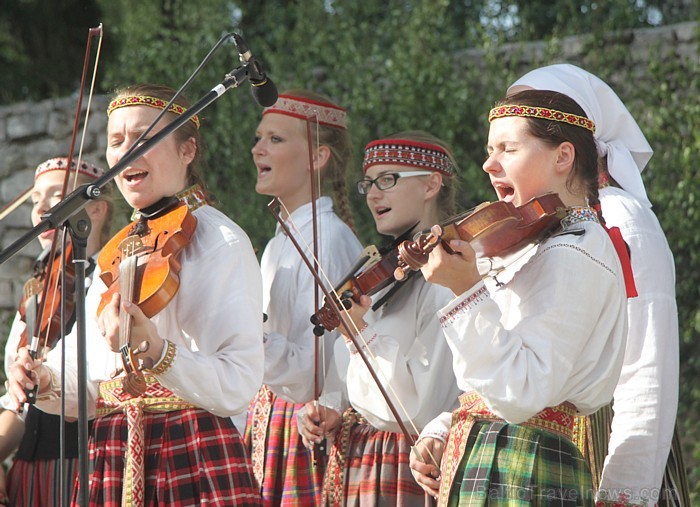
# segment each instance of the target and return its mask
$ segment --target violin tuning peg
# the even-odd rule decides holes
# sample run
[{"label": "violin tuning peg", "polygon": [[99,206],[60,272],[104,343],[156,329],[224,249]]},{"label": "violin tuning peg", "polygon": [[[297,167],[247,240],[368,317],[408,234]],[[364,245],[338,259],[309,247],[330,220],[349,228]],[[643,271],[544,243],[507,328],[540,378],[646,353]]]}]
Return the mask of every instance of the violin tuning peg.
[{"label": "violin tuning peg", "polygon": [[325,332],[325,328],[323,326],[319,325],[315,325],[313,329],[313,331],[314,335],[318,337],[323,336]]},{"label": "violin tuning peg", "polygon": [[354,295],[352,291],[350,290],[345,290],[341,295],[341,299],[351,299],[353,296]]},{"label": "violin tuning peg", "polygon": [[394,278],[398,281],[400,282],[404,280],[406,276],[405,271],[401,267],[397,267],[394,272]]},{"label": "violin tuning peg", "polygon": [[346,299],[342,299],[342,304],[345,309],[348,310],[351,308],[352,308],[352,299],[348,298],[344,298]]},{"label": "violin tuning peg", "polygon": [[320,323],[318,316],[316,314],[312,314],[310,318],[310,322],[316,326],[318,326]]}]

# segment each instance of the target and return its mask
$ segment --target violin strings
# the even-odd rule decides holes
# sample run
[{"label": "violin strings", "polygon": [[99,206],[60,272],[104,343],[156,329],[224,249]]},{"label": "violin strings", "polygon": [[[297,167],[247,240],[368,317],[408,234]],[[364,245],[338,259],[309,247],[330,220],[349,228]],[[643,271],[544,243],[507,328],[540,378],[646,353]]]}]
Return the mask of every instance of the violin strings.
[{"label": "violin strings", "polygon": [[[58,292],[59,285],[63,286],[62,279],[64,274],[65,268],[62,268],[56,278],[56,283],[50,287],[47,293],[47,301],[43,306],[43,313],[46,314],[48,301],[51,301],[51,306],[54,306]],[[66,260],[64,254],[67,246],[65,229],[62,229],[56,233],[60,234],[61,250],[60,254],[61,258],[61,266],[64,266]],[[47,350],[49,337],[51,326],[51,320],[50,318],[44,332],[43,341],[39,350],[35,351],[37,354]],[[43,320],[43,314],[38,316],[38,325],[35,325],[35,332],[40,333],[41,331],[41,324]],[[44,283],[48,284],[50,282],[50,278],[45,278]],[[61,329],[61,337],[63,334],[63,329]],[[63,326],[63,322],[61,319],[61,326]],[[47,269],[47,274],[51,271]],[[49,300],[49,292],[51,293]]]},{"label": "violin strings", "polygon": [[[392,385],[388,380],[380,366],[378,370],[381,374],[385,384],[389,389],[400,407],[404,413],[414,432],[418,435],[420,434],[413,420]],[[339,310],[347,315],[349,323],[353,330],[355,335],[359,337],[363,345],[376,364],[378,360],[369,346],[362,332],[350,317],[347,308],[346,310],[341,304]],[[306,241],[303,235],[299,234],[306,250],[316,262],[319,267],[319,271],[330,288],[329,292],[340,301],[339,295],[329,279],[327,275],[314,255],[311,248]],[[299,231],[284,203],[278,199],[281,206],[284,210],[294,230]],[[425,448],[429,455],[435,466],[439,467],[437,460],[429,449]]]}]

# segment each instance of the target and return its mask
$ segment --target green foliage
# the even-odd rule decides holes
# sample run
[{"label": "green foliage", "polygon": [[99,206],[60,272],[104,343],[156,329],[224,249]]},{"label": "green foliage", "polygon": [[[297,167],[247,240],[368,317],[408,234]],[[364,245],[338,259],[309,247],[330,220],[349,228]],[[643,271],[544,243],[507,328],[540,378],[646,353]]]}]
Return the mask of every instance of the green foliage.
[{"label": "green foliage", "polygon": [[99,25],[99,13],[93,1],[87,0],[12,0],[3,2],[0,11],[0,72],[3,82],[0,92],[0,105],[25,100],[38,100],[50,97],[62,97],[75,92],[79,87],[89,28]]}]

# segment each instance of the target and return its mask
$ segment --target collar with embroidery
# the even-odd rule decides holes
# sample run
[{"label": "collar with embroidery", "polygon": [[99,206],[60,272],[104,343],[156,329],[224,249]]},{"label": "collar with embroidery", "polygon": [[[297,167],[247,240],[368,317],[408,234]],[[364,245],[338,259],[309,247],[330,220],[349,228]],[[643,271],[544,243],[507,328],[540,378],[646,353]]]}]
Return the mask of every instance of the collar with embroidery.
[{"label": "collar with embroidery", "polygon": [[586,206],[579,207],[575,206],[569,208],[567,215],[561,220],[562,227],[566,228],[581,222],[590,221],[599,223],[598,214],[593,208]]}]

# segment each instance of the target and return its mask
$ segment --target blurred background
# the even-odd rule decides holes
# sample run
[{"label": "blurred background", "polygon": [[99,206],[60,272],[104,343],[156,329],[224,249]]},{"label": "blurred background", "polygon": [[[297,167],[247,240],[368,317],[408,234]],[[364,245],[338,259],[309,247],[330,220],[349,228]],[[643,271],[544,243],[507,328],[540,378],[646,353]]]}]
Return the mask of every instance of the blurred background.
[{"label": "blurred background", "polygon": [[[700,272],[700,37],[698,0],[525,0],[506,2],[495,0],[154,0],[0,0],[0,206],[10,201],[32,182],[34,166],[45,159],[67,152],[89,28],[104,25],[86,154],[103,165],[106,96],[115,88],[137,82],[157,82],[179,88],[222,34],[235,31],[243,35],[280,90],[302,87],[324,93],[348,109],[356,156],[356,173],[347,176],[350,184],[361,177],[362,147],[372,139],[401,130],[424,129],[450,142],[456,152],[462,184],[460,203],[464,209],[495,197],[480,164],[484,161],[488,110],[512,81],[530,69],[550,63],[572,62],[600,76],[615,89],[637,120],[655,152],[642,177],[675,256],[681,340],[681,377],[678,419],[683,434],[686,464],[695,503],[700,502]],[[230,91],[202,113],[207,156],[206,179],[219,207],[247,230],[259,252],[274,231],[275,221],[265,207],[268,199],[254,193],[256,174],[250,151],[261,110],[246,87]],[[30,249],[0,267],[0,336],[6,336],[31,259],[39,251]],[[192,103],[201,98],[239,63],[234,45],[226,42],[185,93]],[[29,226],[28,204],[0,224],[0,239],[4,248]],[[352,194],[357,232],[364,243],[380,243],[362,198]],[[90,58],[94,60],[98,43],[93,41]],[[121,227],[127,218],[124,212],[115,227]]]}]

